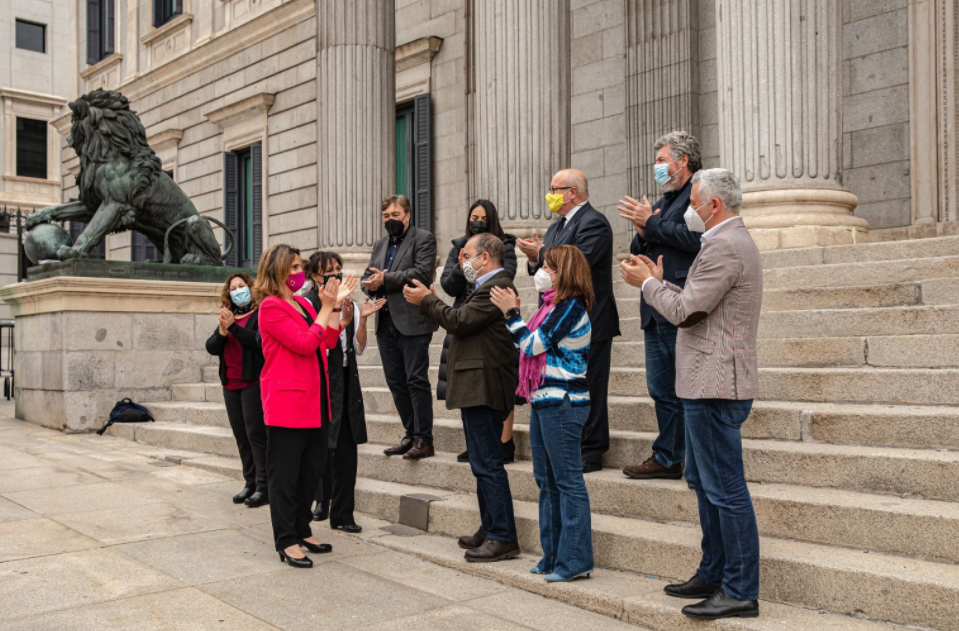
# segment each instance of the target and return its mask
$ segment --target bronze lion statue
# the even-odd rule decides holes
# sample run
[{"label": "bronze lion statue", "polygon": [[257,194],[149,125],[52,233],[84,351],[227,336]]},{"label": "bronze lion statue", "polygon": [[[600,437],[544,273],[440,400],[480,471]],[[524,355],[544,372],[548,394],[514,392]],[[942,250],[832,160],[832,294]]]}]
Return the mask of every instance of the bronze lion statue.
[{"label": "bronze lion statue", "polygon": [[[72,125],[67,141],[80,158],[80,168],[77,178],[79,201],[44,208],[30,216],[25,224],[28,229],[42,223],[73,220],[87,222],[86,228],[73,245],[60,247],[56,255],[61,260],[84,257],[110,233],[136,230],[144,234],[155,247],[159,256],[174,263],[213,265],[222,265],[220,246],[209,224],[201,217],[188,197],[161,168],[161,162],[147,143],[144,127],[135,113],[130,109],[128,99],[118,92],[98,89],[68,104],[72,112]],[[169,253],[165,252],[164,242],[167,228],[182,221],[169,235]]]}]

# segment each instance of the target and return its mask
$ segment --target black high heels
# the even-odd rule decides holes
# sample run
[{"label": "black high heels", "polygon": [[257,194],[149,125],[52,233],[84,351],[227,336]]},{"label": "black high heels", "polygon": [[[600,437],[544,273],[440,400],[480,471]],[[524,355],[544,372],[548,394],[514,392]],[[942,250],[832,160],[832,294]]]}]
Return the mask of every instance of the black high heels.
[{"label": "black high heels", "polygon": [[313,553],[319,554],[330,553],[333,549],[331,544],[327,544],[323,543],[319,544],[315,544],[308,542],[304,540],[300,540],[299,543],[302,547],[304,547],[309,551]]},{"label": "black high heels", "polygon": [[295,568],[308,569],[313,567],[313,563],[311,559],[305,556],[302,558],[297,559],[289,556],[284,550],[278,551],[280,561],[285,563]]},{"label": "black high heels", "polygon": [[256,489],[250,486],[245,486],[239,493],[233,496],[232,500],[234,504],[241,504],[245,502],[251,495],[253,495]]}]

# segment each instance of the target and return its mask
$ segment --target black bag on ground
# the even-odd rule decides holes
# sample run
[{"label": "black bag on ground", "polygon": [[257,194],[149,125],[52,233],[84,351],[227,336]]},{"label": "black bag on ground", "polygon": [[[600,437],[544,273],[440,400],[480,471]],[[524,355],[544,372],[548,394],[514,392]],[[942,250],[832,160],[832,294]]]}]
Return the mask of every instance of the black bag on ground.
[{"label": "black bag on ground", "polygon": [[150,422],[154,421],[148,410],[143,406],[134,402],[130,398],[126,398],[117,402],[110,414],[109,422],[96,434],[103,435],[107,428],[116,423],[145,422]]}]

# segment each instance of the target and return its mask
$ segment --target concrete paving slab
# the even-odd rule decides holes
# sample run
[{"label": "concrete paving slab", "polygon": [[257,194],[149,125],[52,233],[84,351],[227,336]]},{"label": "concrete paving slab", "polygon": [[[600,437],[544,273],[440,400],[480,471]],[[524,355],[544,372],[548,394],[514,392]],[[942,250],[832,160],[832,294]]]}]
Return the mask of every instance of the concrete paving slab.
[{"label": "concrete paving slab", "polygon": [[464,602],[501,592],[507,587],[431,563],[392,551],[383,551],[382,553],[359,556],[343,560],[342,563],[352,566],[379,577],[395,581],[416,589],[444,598],[453,602]]},{"label": "concrete paving slab", "polygon": [[40,514],[49,515],[105,510],[135,506],[159,502],[157,498],[113,482],[100,482],[92,484],[14,492],[5,494],[7,498]]},{"label": "concrete paving slab", "polygon": [[225,520],[219,520],[187,511],[165,501],[126,508],[66,514],[52,516],[55,520],[105,544],[111,545],[227,528],[232,524]]},{"label": "concrete paving slab", "polygon": [[8,623],[0,623],[0,631],[44,631],[59,630],[82,631],[155,631],[159,629],[181,631],[208,631],[212,629],[222,629],[226,631],[277,631],[276,627],[267,624],[193,588],[184,588],[160,593],[141,596],[34,616]]},{"label": "concrete paving slab", "polygon": [[599,617],[572,606],[536,594],[513,590],[504,590],[503,592],[466,603],[470,608],[488,613],[538,631],[642,631],[637,626],[609,618]]},{"label": "concrete paving slab", "polygon": [[388,621],[363,628],[369,631],[528,631],[531,627],[514,624],[496,616],[480,612],[461,605],[454,605],[426,612],[415,614],[401,619]]},{"label": "concrete paving slab", "polygon": [[[168,469],[159,469],[154,476],[140,480],[132,480],[127,483],[128,487],[146,493],[191,513],[197,514],[228,523],[235,527],[248,526],[270,522],[269,506],[251,508],[233,503],[231,498],[199,487],[179,484],[158,476]],[[178,466],[169,468],[184,468]]]},{"label": "concrete paving slab", "polygon": [[156,539],[123,545],[118,548],[126,554],[189,585],[218,582],[236,578],[293,569],[279,563],[272,546],[265,546],[262,541],[236,530],[223,530]]},{"label": "concrete paving slab", "polygon": [[123,598],[170,590],[182,587],[180,582],[162,573],[141,564],[115,549],[102,548],[61,555],[23,560],[0,564],[0,619],[8,622],[29,616]]},{"label": "concrete paving slab", "polygon": [[50,466],[49,462],[18,450],[6,448],[0,450],[0,472],[7,471],[24,469],[32,467]]},{"label": "concrete paving slab", "polygon": [[2,471],[0,471],[0,494],[19,491],[52,488],[61,488],[71,486],[101,482],[102,480],[90,474],[61,466],[48,465]]},{"label": "concrete paving slab", "polygon": [[147,464],[133,464],[104,460],[99,453],[93,454],[65,450],[48,452],[38,456],[49,464],[63,466],[96,476],[101,479],[114,481],[146,476],[152,474]]},{"label": "concrete paving slab", "polygon": [[16,503],[2,497],[0,497],[0,523],[14,521],[29,519],[34,519],[40,516],[36,513]]},{"label": "concrete paving slab", "polygon": [[262,575],[201,586],[203,591],[266,622],[288,631],[344,631],[348,629],[366,629],[378,623],[422,613],[449,605],[449,601],[418,590],[377,577],[352,567],[333,562],[320,564],[311,569],[269,574],[269,589],[265,588]]},{"label": "concrete paving slab", "polygon": [[59,554],[100,547],[100,543],[60,524],[45,518],[37,518],[0,523],[0,563],[13,560]]},{"label": "concrete paving slab", "polygon": [[[333,547],[333,552],[319,555],[306,553],[317,563],[342,560],[362,555],[383,553],[383,548],[371,544],[357,536],[329,529],[328,522],[313,522],[311,527],[314,536],[322,543],[330,543]],[[243,533],[255,539],[272,552],[275,548],[275,542],[271,524],[268,522],[243,529]]]}]

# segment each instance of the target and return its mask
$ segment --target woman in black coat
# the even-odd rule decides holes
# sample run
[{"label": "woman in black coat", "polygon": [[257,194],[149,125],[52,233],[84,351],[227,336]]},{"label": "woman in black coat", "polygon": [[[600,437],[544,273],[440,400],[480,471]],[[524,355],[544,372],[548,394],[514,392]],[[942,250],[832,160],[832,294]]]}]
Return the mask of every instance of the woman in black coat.
[{"label": "woman in black coat", "polygon": [[263,506],[269,502],[266,467],[266,455],[267,439],[260,390],[260,374],[265,362],[258,336],[258,319],[257,306],[251,294],[252,278],[244,273],[234,273],[225,282],[221,291],[221,306],[218,327],[206,343],[207,352],[220,358],[219,375],[224,393],[224,399],[231,428],[236,441],[242,465],[245,486],[233,499],[234,503],[243,503],[249,507]]},{"label": "woman in black coat", "polygon": [[[453,308],[459,308],[473,289],[466,280],[459,263],[459,255],[468,240],[474,235],[487,232],[498,237],[503,241],[505,250],[504,269],[512,279],[516,276],[517,264],[515,246],[516,236],[503,232],[495,205],[489,200],[481,199],[474,202],[468,212],[464,236],[453,239],[451,249],[441,277],[441,285],[446,294],[454,299]],[[437,400],[445,400],[448,374],[448,351],[452,335],[447,334],[443,344],[437,388]],[[514,416],[512,411],[504,424],[502,442],[504,462],[512,462],[515,457],[515,445],[512,438]],[[456,458],[461,462],[469,461],[465,451]]]},{"label": "woman in black coat", "polygon": [[[367,339],[367,319],[385,304],[385,299],[359,304],[347,299],[333,311],[340,313],[341,334],[340,343],[327,353],[332,414],[329,437],[330,456],[327,460],[321,483],[316,492],[315,522],[329,518],[331,528],[358,534],[362,529],[354,520],[355,491],[358,463],[357,445],[367,443],[365,413],[356,357],[365,351]],[[310,258],[306,272],[314,287],[305,295],[318,309],[320,293],[329,278],[342,279],[343,259],[335,252],[316,252]]]}]

